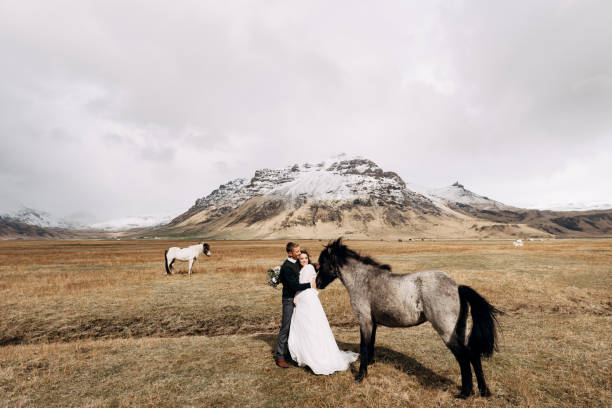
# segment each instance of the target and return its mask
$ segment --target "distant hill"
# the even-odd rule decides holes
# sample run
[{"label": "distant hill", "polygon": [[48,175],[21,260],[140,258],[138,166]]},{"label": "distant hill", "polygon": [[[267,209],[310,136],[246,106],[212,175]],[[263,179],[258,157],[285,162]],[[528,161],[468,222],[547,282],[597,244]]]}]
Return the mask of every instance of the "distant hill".
[{"label": "distant hill", "polygon": [[74,237],[74,234],[69,231],[42,227],[17,221],[0,216],[0,239],[4,240],[15,239],[65,239]]},{"label": "distant hill", "polygon": [[125,230],[135,233],[145,229],[167,224],[173,217],[166,214],[151,216],[142,216],[126,217],[103,222],[85,222],[82,218],[94,218],[88,215],[82,217],[58,218],[47,212],[27,207],[23,207],[15,211],[0,216],[0,240],[29,239],[40,239],[105,238],[122,235]]}]

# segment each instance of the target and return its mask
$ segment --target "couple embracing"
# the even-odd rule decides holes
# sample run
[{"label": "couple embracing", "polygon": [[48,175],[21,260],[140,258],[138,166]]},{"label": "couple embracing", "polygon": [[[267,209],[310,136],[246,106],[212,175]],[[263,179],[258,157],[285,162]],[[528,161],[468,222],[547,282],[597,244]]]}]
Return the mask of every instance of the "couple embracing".
[{"label": "couple embracing", "polygon": [[290,241],[286,247],[288,258],[283,264],[280,271],[280,281],[283,285],[282,298],[282,325],[278,335],[275,359],[278,366],[284,368],[289,367],[286,361],[287,349],[295,362],[300,366],[307,366],[316,374],[327,375],[337,371],[344,371],[358,358],[358,354],[348,351],[342,351],[338,347],[319,299],[316,287],[316,271],[306,251],[301,251],[299,244]]}]

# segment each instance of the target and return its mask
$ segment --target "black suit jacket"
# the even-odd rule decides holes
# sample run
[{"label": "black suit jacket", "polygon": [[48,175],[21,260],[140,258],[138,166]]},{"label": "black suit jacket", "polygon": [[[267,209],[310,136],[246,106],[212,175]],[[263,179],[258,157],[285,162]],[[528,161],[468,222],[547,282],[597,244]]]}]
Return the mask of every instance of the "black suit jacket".
[{"label": "black suit jacket", "polygon": [[283,285],[282,298],[292,298],[295,296],[296,292],[311,288],[311,283],[299,284],[299,274],[301,267],[299,262],[292,263],[287,258],[281,267],[280,274],[280,281]]}]

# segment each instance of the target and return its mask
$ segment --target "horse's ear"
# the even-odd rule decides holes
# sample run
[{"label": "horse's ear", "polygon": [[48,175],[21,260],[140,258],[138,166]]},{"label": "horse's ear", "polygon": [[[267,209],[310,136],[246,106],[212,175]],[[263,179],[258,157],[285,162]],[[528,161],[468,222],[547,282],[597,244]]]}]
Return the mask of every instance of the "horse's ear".
[{"label": "horse's ear", "polygon": [[344,257],[346,254],[348,248],[347,247],[343,242],[343,238],[341,237],[339,237],[335,242],[335,249],[338,254]]},{"label": "horse's ear", "polygon": [[330,254],[332,251],[336,253],[340,251],[343,245],[342,242],[342,237],[340,237],[334,241],[331,241],[328,245],[327,247],[330,248]]},{"label": "horse's ear", "polygon": [[342,243],[343,238],[339,237],[333,244],[334,249],[333,254],[334,262],[338,265],[342,265],[346,264],[348,253],[348,247]]}]

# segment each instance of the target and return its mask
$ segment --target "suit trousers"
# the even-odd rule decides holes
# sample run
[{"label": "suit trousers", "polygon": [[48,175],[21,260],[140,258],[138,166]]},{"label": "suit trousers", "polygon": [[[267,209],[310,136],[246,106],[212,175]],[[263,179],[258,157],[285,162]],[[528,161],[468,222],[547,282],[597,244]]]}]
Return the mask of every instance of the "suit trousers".
[{"label": "suit trousers", "polygon": [[287,354],[288,350],[288,339],[290,328],[292,315],[294,310],[294,306],[293,302],[294,298],[288,298],[282,297],[282,321],[281,328],[278,335],[277,339],[276,354],[276,359],[284,359]]}]

